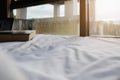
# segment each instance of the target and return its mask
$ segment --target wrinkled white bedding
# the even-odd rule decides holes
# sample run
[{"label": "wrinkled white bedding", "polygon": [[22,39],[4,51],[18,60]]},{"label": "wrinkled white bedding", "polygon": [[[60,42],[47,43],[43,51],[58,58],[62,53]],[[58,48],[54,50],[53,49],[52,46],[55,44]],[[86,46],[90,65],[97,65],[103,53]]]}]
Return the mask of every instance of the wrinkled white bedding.
[{"label": "wrinkled white bedding", "polygon": [[25,42],[20,42],[4,43],[0,43],[0,49],[2,49],[5,53],[6,54],[13,58],[13,59],[17,65],[18,69],[24,74],[24,76],[28,78],[28,80],[120,80],[120,39],[118,38],[102,38],[84,37],[80,37],[70,36],[72,37],[67,36],[49,35],[38,35],[36,38],[31,41]]}]

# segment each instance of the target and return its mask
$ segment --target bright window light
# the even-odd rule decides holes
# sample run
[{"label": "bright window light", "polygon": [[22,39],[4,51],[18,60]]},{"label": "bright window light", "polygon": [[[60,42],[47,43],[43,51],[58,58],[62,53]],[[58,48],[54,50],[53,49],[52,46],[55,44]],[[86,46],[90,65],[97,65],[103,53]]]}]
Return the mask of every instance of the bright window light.
[{"label": "bright window light", "polygon": [[120,0],[96,0],[96,19],[99,20],[120,20]]}]

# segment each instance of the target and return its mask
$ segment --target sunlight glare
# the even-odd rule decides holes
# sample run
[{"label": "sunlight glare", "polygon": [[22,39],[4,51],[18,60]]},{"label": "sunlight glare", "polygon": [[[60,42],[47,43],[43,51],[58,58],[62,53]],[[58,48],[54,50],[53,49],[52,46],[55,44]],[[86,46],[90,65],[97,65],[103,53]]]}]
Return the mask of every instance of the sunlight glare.
[{"label": "sunlight glare", "polygon": [[95,4],[96,8],[96,19],[101,20],[101,19],[104,20],[110,20],[108,19],[114,20],[118,20],[119,19],[120,21],[120,0],[96,0],[96,6]]}]

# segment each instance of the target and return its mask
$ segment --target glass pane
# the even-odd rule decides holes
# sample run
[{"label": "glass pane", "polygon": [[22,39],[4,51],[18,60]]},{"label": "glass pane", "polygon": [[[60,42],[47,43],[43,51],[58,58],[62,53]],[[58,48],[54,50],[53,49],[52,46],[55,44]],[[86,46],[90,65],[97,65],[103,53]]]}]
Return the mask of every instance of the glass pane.
[{"label": "glass pane", "polygon": [[105,36],[120,36],[120,7],[119,2],[120,4],[120,0],[90,0],[90,10],[89,8],[90,12],[89,10],[90,14],[90,35]]},{"label": "glass pane", "polygon": [[65,16],[65,5],[60,5],[60,15],[61,17]]},{"label": "glass pane", "polygon": [[78,1],[77,6],[77,15],[80,15],[80,3]]},{"label": "glass pane", "polygon": [[[79,22],[80,22],[79,19],[79,12],[80,14],[79,9],[80,9],[79,6],[79,0],[71,0],[69,1],[69,0],[62,3],[59,3],[55,4],[57,3],[35,6],[29,7],[17,10],[14,10],[14,14],[16,18],[14,21],[13,28],[15,30],[30,30],[35,29],[37,33],[49,34],[70,35],[79,35],[79,29],[80,31]],[[25,11],[27,12],[22,12]],[[75,14],[77,15],[74,15]],[[25,17],[26,16],[28,17]]]},{"label": "glass pane", "polygon": [[36,18],[44,18],[53,17],[53,12],[54,6],[49,4],[45,4],[47,5],[41,5],[32,7],[28,7],[27,12],[27,19]]}]

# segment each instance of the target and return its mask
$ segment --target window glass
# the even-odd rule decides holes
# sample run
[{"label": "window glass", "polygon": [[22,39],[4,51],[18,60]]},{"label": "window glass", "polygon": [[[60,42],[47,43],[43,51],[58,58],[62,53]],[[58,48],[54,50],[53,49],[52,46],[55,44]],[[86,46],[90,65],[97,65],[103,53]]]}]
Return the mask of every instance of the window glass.
[{"label": "window glass", "polygon": [[[78,3],[76,2],[74,7],[73,5],[74,3],[71,4],[71,2],[67,2],[67,5],[66,3],[64,4],[57,4],[61,6],[59,8],[59,6],[55,8],[54,8],[54,4],[50,4],[35,6],[19,9],[18,10],[14,10],[14,14],[16,18],[14,22],[14,28],[12,29],[17,30],[29,30],[36,29],[38,32],[41,31],[44,33],[54,34],[58,34],[73,35],[79,35],[80,31],[79,33],[80,28],[79,25],[80,20],[79,22],[79,17],[78,15],[74,15],[71,13],[73,15],[66,15],[65,17],[65,6],[72,7],[68,9],[68,12],[72,12],[75,11],[76,14],[79,14],[79,1]],[[58,12],[60,12],[58,16],[54,15],[54,9],[57,11],[58,8],[59,11]],[[74,11],[73,9],[73,8],[77,8]],[[76,11],[77,9],[77,13]],[[27,12],[24,12],[25,11]]]},{"label": "window glass", "polygon": [[60,15],[61,17],[65,16],[65,5],[60,5]]},{"label": "window glass", "polygon": [[79,8],[80,4],[78,1],[77,6],[77,15],[80,15],[80,6]]},{"label": "window glass", "polygon": [[27,12],[27,19],[36,18],[44,18],[53,17],[53,12],[54,6],[49,4],[45,4],[47,5],[42,5],[38,6],[28,7]]},{"label": "window glass", "polygon": [[90,35],[106,36],[120,36],[120,4],[119,6],[120,0],[90,0]]}]

